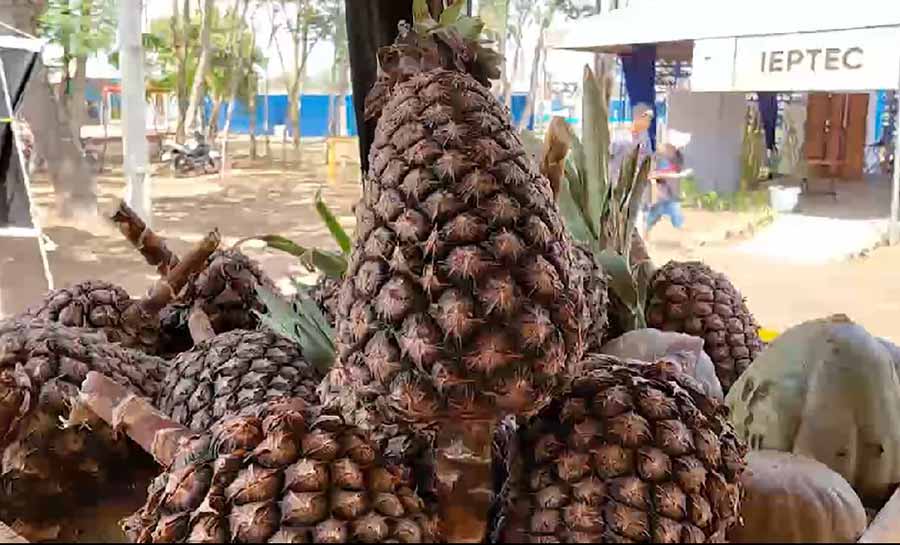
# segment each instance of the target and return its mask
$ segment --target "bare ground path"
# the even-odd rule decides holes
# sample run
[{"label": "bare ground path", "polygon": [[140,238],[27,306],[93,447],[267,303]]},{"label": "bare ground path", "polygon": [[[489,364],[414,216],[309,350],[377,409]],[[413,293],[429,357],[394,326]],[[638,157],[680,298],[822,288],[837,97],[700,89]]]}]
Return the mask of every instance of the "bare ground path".
[{"label": "bare ground path", "polygon": [[[687,230],[677,232],[666,223],[654,229],[649,249],[659,265],[670,259],[698,259],[727,274],[743,293],[762,325],[779,331],[804,320],[844,312],[876,334],[900,341],[900,248],[880,248],[865,257],[841,262],[813,265],[796,264],[737,250],[747,238],[740,235],[754,219],[748,215],[687,211]],[[261,163],[249,168],[244,160],[222,181],[215,176],[174,179],[157,176],[154,180],[155,202],[155,229],[170,240],[174,250],[182,252],[211,228],[219,227],[227,244],[254,234],[279,233],[310,246],[334,247],[329,236],[313,210],[313,198],[319,187],[348,228],[353,224],[351,209],[359,193],[358,176],[353,165],[329,182],[329,173],[314,149],[304,167],[293,167],[287,171]],[[36,190],[48,233],[58,248],[49,255],[58,287],[93,277],[118,283],[135,295],[143,293],[154,279],[154,273],[115,231],[105,224],[79,227],[63,225],[50,215],[50,187],[38,181]],[[290,256],[251,247],[246,251],[261,261],[267,272],[285,286],[289,276],[308,275]],[[102,204],[112,204],[123,192],[122,179],[114,174],[101,179]],[[14,282],[17,289],[28,283],[41,282],[40,278],[1,278],[2,282]]]}]

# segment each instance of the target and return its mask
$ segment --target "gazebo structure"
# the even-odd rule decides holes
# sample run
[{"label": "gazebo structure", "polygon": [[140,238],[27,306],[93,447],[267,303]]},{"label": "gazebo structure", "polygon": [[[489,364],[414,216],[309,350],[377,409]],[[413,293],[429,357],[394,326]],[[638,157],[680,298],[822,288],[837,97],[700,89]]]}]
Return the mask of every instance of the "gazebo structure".
[{"label": "gazebo structure", "polygon": [[[669,127],[690,134],[692,144],[686,155],[699,175],[708,177],[715,190],[735,189],[739,170],[740,139],[747,93],[757,93],[768,140],[774,140],[777,106],[774,93],[809,93],[807,128],[818,119],[821,134],[806,134],[805,158],[808,165],[824,168],[831,174],[854,171],[849,162],[863,164],[867,100],[857,101],[853,93],[900,89],[900,2],[880,0],[758,0],[750,3],[725,0],[683,0],[647,2],[574,22],[550,44],[558,49],[617,54],[622,59],[630,101],[653,104],[656,60],[691,62],[690,84],[668,105]],[[900,240],[900,154],[894,153],[890,235],[892,245]],[[861,139],[853,127],[861,116],[863,126]]]}]

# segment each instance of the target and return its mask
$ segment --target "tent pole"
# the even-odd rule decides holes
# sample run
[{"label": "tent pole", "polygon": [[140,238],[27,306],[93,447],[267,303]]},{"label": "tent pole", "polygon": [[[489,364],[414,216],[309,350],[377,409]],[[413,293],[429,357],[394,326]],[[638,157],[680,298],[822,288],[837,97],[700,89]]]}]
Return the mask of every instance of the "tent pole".
[{"label": "tent pole", "polygon": [[5,71],[5,66],[0,56],[0,84],[2,88],[4,102],[9,116],[9,121],[12,132],[16,155],[23,178],[29,205],[29,210],[34,228],[37,234],[39,252],[41,257],[44,275],[48,290],[54,290],[54,281],[48,258],[47,250],[38,210],[33,196],[29,171],[27,162],[25,161],[18,123],[15,112],[14,112]]},{"label": "tent pole", "polygon": [[[897,223],[900,218],[900,114],[895,118],[894,136],[895,140],[893,173],[892,186],[891,211],[891,220],[889,230],[889,242],[892,246],[900,242],[900,224]],[[900,87],[899,85],[895,98],[900,106]]]}]

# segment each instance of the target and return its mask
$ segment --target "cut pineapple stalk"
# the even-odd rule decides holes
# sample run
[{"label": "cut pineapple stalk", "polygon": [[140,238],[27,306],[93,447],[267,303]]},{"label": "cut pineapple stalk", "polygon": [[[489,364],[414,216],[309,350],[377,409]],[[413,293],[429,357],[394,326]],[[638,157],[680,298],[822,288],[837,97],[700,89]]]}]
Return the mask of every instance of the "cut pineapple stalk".
[{"label": "cut pineapple stalk", "polygon": [[205,236],[164,278],[158,281],[147,297],[142,300],[139,306],[142,311],[151,316],[155,316],[184,288],[191,274],[202,270],[208,258],[219,246],[221,239],[218,231],[212,231]]},{"label": "cut pineapple stalk", "polygon": [[79,399],[82,405],[88,408],[118,432],[124,433],[153,457],[161,465],[165,467],[172,463],[180,449],[184,448],[194,434],[186,428],[174,422],[154,408],[147,400],[141,398],[107,377],[97,372],[90,372],[82,384]]},{"label": "cut pineapple stalk", "polygon": [[161,277],[166,277],[169,273],[179,263],[179,258],[167,246],[164,240],[151,230],[141,218],[122,200],[118,202],[114,211],[108,217],[125,237],[141,254],[149,265],[156,267]]}]

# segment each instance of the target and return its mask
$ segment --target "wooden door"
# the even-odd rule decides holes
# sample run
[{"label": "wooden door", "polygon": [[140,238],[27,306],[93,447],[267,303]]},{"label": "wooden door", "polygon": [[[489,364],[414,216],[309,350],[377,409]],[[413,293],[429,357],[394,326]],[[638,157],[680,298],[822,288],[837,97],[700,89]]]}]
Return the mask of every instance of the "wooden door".
[{"label": "wooden door", "polygon": [[811,93],[808,98],[808,104],[804,153],[805,158],[811,163],[811,174],[818,176],[830,176],[845,179],[862,179],[865,155],[866,126],[869,94],[849,94]]},{"label": "wooden door", "polygon": [[866,138],[869,98],[869,94],[852,94],[847,96],[847,103],[845,121],[843,130],[844,136],[844,161],[841,172],[841,178],[849,180],[862,180],[864,171]]}]

